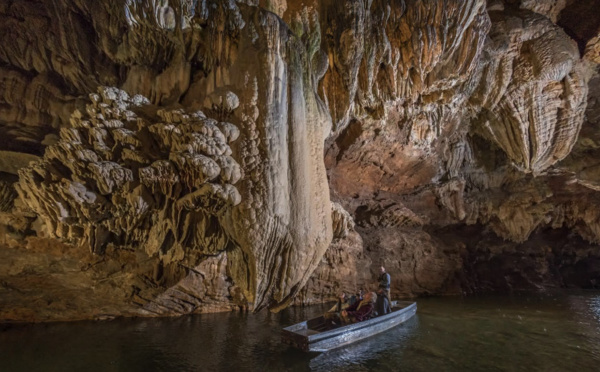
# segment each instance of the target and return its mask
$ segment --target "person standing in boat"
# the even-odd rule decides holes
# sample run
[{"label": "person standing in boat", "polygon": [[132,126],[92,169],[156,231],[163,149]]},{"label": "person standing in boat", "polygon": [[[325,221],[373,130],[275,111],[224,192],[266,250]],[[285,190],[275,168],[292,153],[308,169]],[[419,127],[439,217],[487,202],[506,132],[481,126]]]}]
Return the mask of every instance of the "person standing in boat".
[{"label": "person standing in boat", "polygon": [[386,296],[389,302],[391,303],[391,293],[390,289],[391,281],[391,277],[389,273],[387,273],[385,268],[383,265],[380,267],[379,286],[379,292],[385,296]]},{"label": "person standing in boat", "polygon": [[376,315],[377,316],[385,315],[392,312],[391,305],[389,300],[382,289],[379,289],[377,295],[377,300],[375,305]]}]

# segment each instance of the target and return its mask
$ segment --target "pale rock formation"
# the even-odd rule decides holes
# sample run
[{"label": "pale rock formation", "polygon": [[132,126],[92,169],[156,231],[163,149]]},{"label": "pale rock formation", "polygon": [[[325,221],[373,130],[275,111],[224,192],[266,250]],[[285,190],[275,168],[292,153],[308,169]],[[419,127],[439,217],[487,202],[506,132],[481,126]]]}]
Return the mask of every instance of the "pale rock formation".
[{"label": "pale rock formation", "polygon": [[[243,55],[231,59],[227,67],[217,69],[208,76],[208,81],[216,80],[229,85],[232,91],[239,92],[240,107],[234,113],[241,134],[234,147],[246,176],[238,186],[241,196],[241,203],[223,216],[222,222],[236,247],[229,253],[230,271],[236,283],[257,309],[267,306],[275,311],[286,306],[305,283],[325,252],[332,239],[331,208],[324,164],[322,158],[324,140],[331,130],[331,119],[316,92],[316,85],[324,72],[324,58],[317,47],[320,43],[320,32],[315,13],[305,9],[302,17],[292,25],[295,35],[275,15],[257,9],[247,9],[252,15],[244,31],[240,31],[238,43],[247,47]],[[224,45],[230,41],[224,37]],[[190,86],[190,92],[197,88]]]},{"label": "pale rock formation", "polygon": [[355,224],[353,219],[351,215],[338,203],[332,201],[332,214],[333,238],[338,239],[345,238],[354,228]]},{"label": "pale rock formation", "polygon": [[598,35],[594,37],[587,43],[584,57],[589,60],[597,64],[600,64],[600,29]]},{"label": "pale rock formation", "polygon": [[547,223],[550,217],[549,213],[553,210],[552,205],[547,199],[552,196],[552,190],[542,182],[532,181],[512,184],[501,191],[487,192],[472,195],[468,205],[471,209],[466,221],[468,224],[481,223],[488,224],[497,235],[505,239],[520,243],[526,241],[534,230],[543,223]]},{"label": "pale rock formation", "polygon": [[288,5],[287,0],[254,0],[262,7],[278,15],[279,17],[284,18],[284,15],[288,7]]},{"label": "pale rock formation", "polygon": [[137,299],[143,306],[142,314],[159,315],[179,315],[197,312],[217,312],[233,308],[231,298],[241,307],[247,306],[245,299],[239,292],[239,288],[232,286],[226,273],[227,261],[227,253],[222,253],[216,256],[209,257],[192,270],[186,277],[155,298],[147,301],[142,298]]},{"label": "pale rock formation", "polygon": [[560,13],[567,5],[567,0],[522,0],[520,6],[521,9],[527,9],[546,16],[555,23],[557,22]]},{"label": "pale rock formation", "polygon": [[[569,181],[574,170],[564,168],[560,162],[571,154],[583,124],[586,105],[596,102],[588,93],[590,73],[589,64],[581,61],[577,45],[558,27],[546,17],[556,20],[567,4],[563,2],[516,2],[488,1],[487,9],[492,25],[483,52],[476,56],[475,71],[471,71],[467,82],[451,96],[462,91],[468,100],[468,109],[463,111],[443,101],[427,105],[422,101],[408,110],[392,100],[386,103],[383,118],[379,112],[366,117],[357,115],[330,143],[326,156],[332,188],[346,209],[353,215],[363,239],[369,242],[368,257],[361,262],[372,266],[372,259],[385,249],[380,231],[390,233],[389,226],[409,237],[412,229],[422,227],[429,232],[464,223],[471,226],[462,242],[448,244],[444,251],[464,252],[470,234],[492,235],[490,245],[503,244],[512,248],[498,250],[488,256],[508,254],[519,255],[520,243],[527,244],[533,236],[541,240],[539,231],[569,229],[590,242],[596,242],[597,221],[591,210],[596,198],[592,192],[582,192],[579,185],[594,189],[595,166],[579,170],[577,180]],[[448,274],[430,274],[442,284],[431,292],[444,292],[458,285],[451,278],[456,274],[468,289],[470,265],[484,253],[476,251],[456,259]],[[519,284],[534,287],[536,280],[559,283],[563,278],[528,278]],[[582,204],[572,205],[573,195],[584,195]],[[401,211],[402,219],[388,217],[391,209]],[[479,282],[466,291],[490,287]],[[597,148],[596,141],[588,138],[585,146]],[[310,282],[316,287],[305,290],[319,292],[322,285]],[[404,249],[419,250],[410,240]],[[517,284],[497,284],[503,288],[514,288]],[[397,256],[403,253],[400,248],[392,248]],[[477,280],[491,280],[480,273]],[[418,277],[412,276],[411,280],[418,283]],[[590,158],[590,165],[597,163]],[[440,260],[453,261],[448,257]]]},{"label": "pale rock formation", "polygon": [[165,262],[186,260],[195,265],[196,258],[185,257],[191,252],[222,251],[229,241],[218,227],[218,217],[227,209],[240,203],[240,195],[234,185],[241,177],[239,164],[231,157],[231,151],[225,137],[216,126],[216,121],[207,118],[200,112],[190,114],[182,110],[168,111],[161,109],[151,116],[143,113],[157,110],[144,98],[139,96],[130,98],[126,92],[113,88],[99,88],[99,94],[90,94],[91,103],[86,108],[86,114],[76,110],[71,119],[71,127],[61,129],[59,142],[48,148],[43,159],[30,167],[21,169],[17,189],[23,201],[44,220],[50,236],[68,241],[83,242],[95,253],[102,254],[109,243],[130,246],[143,246],[149,255],[159,255]]},{"label": "pale rock formation", "polygon": [[493,24],[485,54],[486,62],[482,66],[482,76],[479,84],[470,100],[471,105],[482,109],[473,125],[487,138],[503,150],[516,167],[523,171],[538,175],[569,154],[580,130],[587,100],[587,73],[584,65],[580,62],[577,46],[563,31],[541,16],[525,11],[517,12],[492,12]]},{"label": "pale rock formation", "polygon": [[[63,122],[58,143],[47,148],[45,160],[33,170],[22,171],[21,195],[45,220],[49,233],[61,239],[87,242],[94,252],[101,253],[108,242],[129,246],[143,242],[147,253],[160,256],[164,262],[183,262],[193,269],[203,255],[231,249],[228,262],[232,276],[256,310],[268,306],[275,310],[286,305],[311,274],[333,238],[329,194],[322,157],[324,139],[331,131],[331,119],[315,90],[326,68],[326,58],[320,51],[320,31],[315,12],[306,9],[293,25],[296,36],[277,16],[258,7],[230,1],[165,3],[127,2],[121,7],[103,2],[91,4],[74,1],[43,6],[37,11],[46,28],[55,30],[54,44],[67,45],[68,36],[90,31],[97,36],[97,50],[79,42],[59,50],[60,56],[48,55],[32,47],[27,53],[12,43],[0,52],[0,58],[17,70],[56,71],[60,81],[72,91],[88,92],[105,82],[125,90],[104,90],[104,97],[91,96],[91,106],[58,90],[39,97],[43,108],[55,112],[52,99],[73,101],[71,107],[62,101],[60,108],[77,112],[69,128],[64,116],[52,116],[53,120]],[[70,6],[79,10],[79,22],[44,23],[48,14],[71,14]],[[28,32],[12,18],[26,9],[10,4],[0,10],[17,32]],[[12,111],[23,111],[17,97],[7,100],[12,91],[2,91]],[[165,107],[178,102],[186,109],[132,108],[152,103]],[[32,85],[29,75],[18,75],[13,85],[26,88]],[[30,141],[40,143],[47,132],[32,135]],[[127,99],[125,91],[140,94]],[[284,2],[272,3],[283,10]],[[14,120],[6,114],[2,120]]]},{"label": "pale rock formation", "polygon": [[417,227],[425,225],[426,221],[417,215],[410,209],[399,203],[391,201],[381,201],[367,206],[361,206],[356,212],[356,217],[358,225],[366,228],[379,226],[384,227]]},{"label": "pale rock formation", "polygon": [[440,204],[448,210],[456,220],[462,221],[466,218],[466,214],[464,202],[464,191],[466,183],[463,179],[457,178],[443,184],[439,187],[435,189],[435,192]]},{"label": "pale rock formation", "polygon": [[376,1],[324,1],[321,6],[322,20],[329,20],[321,26],[328,37],[326,41],[330,67],[323,81],[323,91],[337,131],[344,129],[353,117],[373,116],[380,119],[384,113],[384,103],[398,99],[407,117],[421,116],[430,122],[436,104],[460,104],[465,98],[463,86],[476,68],[489,26],[489,18],[485,10],[485,1],[478,0],[439,2],[434,0],[422,2],[397,0],[391,3]]},{"label": "pale rock formation", "polygon": [[[352,232],[346,238],[334,241],[308,283],[297,298],[297,303],[306,304],[316,303],[324,300],[334,300],[342,291],[353,295],[361,289],[365,291],[376,290],[378,284],[379,266],[384,265],[391,276],[391,291],[394,298],[440,293],[453,294],[460,293],[459,276],[463,263],[461,256],[466,248],[460,243],[454,245],[436,238],[418,229],[407,229],[387,228],[369,232],[360,229],[360,234]],[[366,236],[366,240],[361,239],[361,235]]]},{"label": "pale rock formation", "polygon": [[354,231],[350,231],[344,238],[334,239],[319,265],[312,275],[295,300],[295,304],[308,305],[321,302],[324,300],[336,300],[342,292],[353,294],[357,293],[359,289],[366,287],[366,284],[370,282],[370,277],[369,268],[371,264],[371,260],[368,255],[364,250],[363,241],[360,234]]}]

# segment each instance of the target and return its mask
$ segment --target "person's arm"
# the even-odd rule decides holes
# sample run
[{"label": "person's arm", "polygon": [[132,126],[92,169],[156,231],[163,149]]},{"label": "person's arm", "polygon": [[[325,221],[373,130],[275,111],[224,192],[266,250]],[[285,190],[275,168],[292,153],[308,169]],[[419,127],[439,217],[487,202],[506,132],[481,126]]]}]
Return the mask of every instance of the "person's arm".
[{"label": "person's arm", "polygon": [[343,293],[338,297],[338,301],[336,303],[328,312],[337,312],[341,311],[343,306],[345,302],[345,293]]}]

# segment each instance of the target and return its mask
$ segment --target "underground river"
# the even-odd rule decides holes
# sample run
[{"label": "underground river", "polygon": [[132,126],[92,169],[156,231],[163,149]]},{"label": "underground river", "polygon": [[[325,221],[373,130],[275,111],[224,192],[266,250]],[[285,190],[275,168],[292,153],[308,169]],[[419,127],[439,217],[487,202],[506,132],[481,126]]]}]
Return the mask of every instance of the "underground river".
[{"label": "underground river", "polygon": [[329,306],[291,308],[277,314],[220,313],[161,319],[121,319],[103,322],[83,322],[22,325],[0,325],[0,371],[14,371],[350,371],[483,371],[596,371],[600,369],[600,290],[503,296],[427,298],[418,300],[418,311],[415,317],[401,326],[360,343],[324,354],[306,354],[279,343],[280,328],[320,314]]}]

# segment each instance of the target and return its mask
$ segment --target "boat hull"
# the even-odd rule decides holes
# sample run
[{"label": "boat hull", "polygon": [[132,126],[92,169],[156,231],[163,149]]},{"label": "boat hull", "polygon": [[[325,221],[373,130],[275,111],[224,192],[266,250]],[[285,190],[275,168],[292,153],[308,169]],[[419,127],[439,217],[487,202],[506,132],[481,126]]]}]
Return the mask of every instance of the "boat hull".
[{"label": "boat hull", "polygon": [[410,319],[417,311],[417,303],[395,302],[392,313],[361,322],[321,332],[316,330],[323,321],[323,317],[313,319],[293,325],[282,330],[282,341],[287,344],[291,345],[307,352],[323,352],[344,346],[367,338],[383,332],[392,328]]}]

